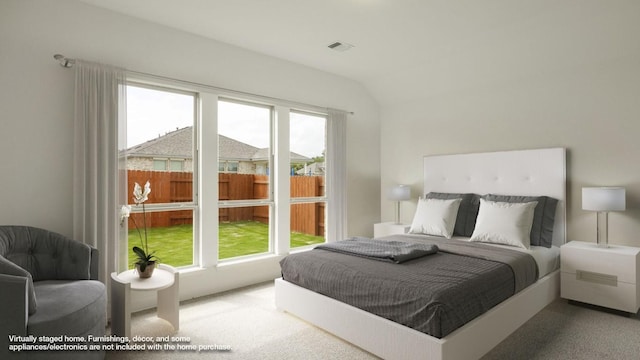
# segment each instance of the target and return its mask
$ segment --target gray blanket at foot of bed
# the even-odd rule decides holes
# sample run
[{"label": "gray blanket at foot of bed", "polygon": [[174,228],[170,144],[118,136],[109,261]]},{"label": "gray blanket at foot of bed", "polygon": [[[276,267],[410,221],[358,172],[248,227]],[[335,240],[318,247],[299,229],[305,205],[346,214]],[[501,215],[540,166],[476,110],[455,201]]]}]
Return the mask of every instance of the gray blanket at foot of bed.
[{"label": "gray blanket at foot of bed", "polygon": [[395,240],[382,241],[360,237],[353,237],[351,239],[318,245],[315,249],[320,249],[358,256],[381,261],[389,261],[395,263],[400,263],[435,253],[439,250],[436,244],[432,244],[409,243]]}]

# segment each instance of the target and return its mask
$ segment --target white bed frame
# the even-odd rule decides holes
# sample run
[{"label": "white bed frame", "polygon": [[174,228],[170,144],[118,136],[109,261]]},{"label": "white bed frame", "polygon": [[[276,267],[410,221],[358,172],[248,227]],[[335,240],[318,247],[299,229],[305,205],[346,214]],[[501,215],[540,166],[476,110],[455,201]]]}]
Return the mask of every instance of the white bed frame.
[{"label": "white bed frame", "polygon": [[[386,359],[411,359],[464,360],[480,358],[555,299],[559,297],[559,270],[555,270],[535,283],[442,339],[433,337],[280,279],[275,280],[275,298],[277,308],[295,315],[369,352]],[[560,247],[566,240],[566,157],[564,148],[543,149],[452,155],[428,156],[424,158],[424,193],[434,191],[439,192],[518,195],[546,195],[559,199],[553,237],[553,244]]]}]

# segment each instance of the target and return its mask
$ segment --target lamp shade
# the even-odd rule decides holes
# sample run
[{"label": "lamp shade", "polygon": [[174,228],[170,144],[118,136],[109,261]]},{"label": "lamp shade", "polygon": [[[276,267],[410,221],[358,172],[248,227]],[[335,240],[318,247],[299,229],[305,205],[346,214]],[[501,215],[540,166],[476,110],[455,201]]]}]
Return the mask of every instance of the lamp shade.
[{"label": "lamp shade", "polygon": [[582,189],[582,210],[599,211],[624,211],[626,207],[625,193],[625,189],[620,187],[586,187]]},{"label": "lamp shade", "polygon": [[411,190],[409,186],[407,185],[397,185],[393,187],[392,187],[389,192],[388,197],[389,200],[398,201],[405,201],[410,199],[411,197]]}]

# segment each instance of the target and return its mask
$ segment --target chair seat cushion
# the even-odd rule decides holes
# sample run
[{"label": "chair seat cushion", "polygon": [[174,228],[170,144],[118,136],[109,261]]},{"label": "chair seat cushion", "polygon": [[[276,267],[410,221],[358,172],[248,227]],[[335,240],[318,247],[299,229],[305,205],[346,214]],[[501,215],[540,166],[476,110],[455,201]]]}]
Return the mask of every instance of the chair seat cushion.
[{"label": "chair seat cushion", "polygon": [[[30,316],[28,320],[27,333],[31,335],[39,335],[58,336],[62,335],[77,336],[87,336],[91,329],[99,328],[104,329],[106,325],[106,292],[104,284],[98,281],[92,280],[71,281],[65,280],[48,280],[34,282],[35,291],[38,302],[38,307],[36,313]],[[104,335],[104,331],[100,334],[93,335]]]}]

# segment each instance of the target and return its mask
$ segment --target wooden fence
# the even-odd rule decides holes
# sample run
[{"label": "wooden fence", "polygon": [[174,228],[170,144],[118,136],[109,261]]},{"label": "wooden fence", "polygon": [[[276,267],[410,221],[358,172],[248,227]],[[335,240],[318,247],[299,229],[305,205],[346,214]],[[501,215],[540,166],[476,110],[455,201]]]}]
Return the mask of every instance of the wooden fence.
[{"label": "wooden fence", "polygon": [[[128,170],[128,179],[129,186],[128,193],[129,204],[133,204],[132,195],[134,182],[138,182],[142,186],[149,180],[152,191],[146,204],[155,203],[187,202],[193,200],[192,173],[186,172],[177,172]],[[218,178],[219,194],[219,200],[236,200],[267,199],[269,195],[268,175],[240,174],[233,174],[221,173]],[[291,230],[297,232],[324,237],[324,222],[325,202],[319,203],[292,204],[291,209]],[[269,206],[257,206],[255,207],[225,208],[219,208],[219,222],[252,221],[269,222]],[[291,197],[311,197],[324,195],[324,177],[318,176],[292,176],[291,181]],[[167,211],[147,213],[148,227],[163,227],[184,224],[191,224],[193,220],[193,215],[191,210],[183,211]],[[141,227],[142,214],[132,214]],[[133,228],[134,224],[130,219],[129,227]]]},{"label": "wooden fence", "polygon": [[[324,224],[325,202],[315,203],[293,204],[291,207],[291,231],[313,235],[324,236]],[[291,176],[290,191],[290,197],[306,197],[321,196],[324,192],[324,177],[318,176]]]}]

